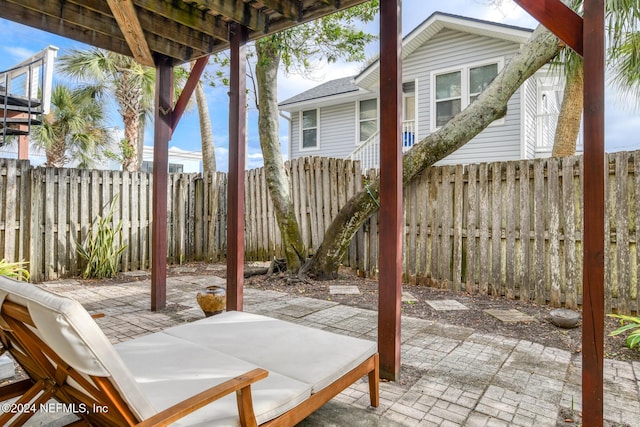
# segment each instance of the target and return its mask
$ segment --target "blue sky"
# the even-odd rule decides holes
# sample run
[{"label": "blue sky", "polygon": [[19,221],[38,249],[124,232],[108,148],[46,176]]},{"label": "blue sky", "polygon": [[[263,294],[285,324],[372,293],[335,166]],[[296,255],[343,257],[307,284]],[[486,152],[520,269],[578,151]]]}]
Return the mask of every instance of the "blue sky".
[{"label": "blue sky", "polygon": [[[480,0],[450,0],[446,2],[426,2],[422,0],[403,0],[403,34],[407,33],[417,26],[435,11],[453,13],[498,22],[532,28],[536,27],[536,22],[510,0],[505,0],[499,8]],[[33,29],[0,18],[0,40],[11,41],[0,45],[0,70],[6,69],[50,45],[61,48],[59,54],[64,54],[68,49],[86,47],[77,42]],[[634,150],[640,148],[640,112],[627,110],[613,89],[607,87],[606,124],[606,151]],[[309,76],[279,74],[279,100],[285,99],[328,80],[356,74],[361,68],[360,64],[337,63],[329,65],[317,63],[316,70]],[[206,91],[212,122],[218,170],[227,171],[228,136],[227,89],[223,87],[208,87]],[[193,109],[185,114],[178,126],[169,145],[187,150],[200,151],[200,138],[197,112]],[[257,127],[257,112],[250,103],[248,126],[248,150],[247,169],[258,167],[262,164]],[[283,155],[287,158],[288,124],[283,118],[280,122],[280,132]],[[110,125],[122,128],[122,123],[114,107],[110,115]],[[367,50],[367,56],[376,55],[379,46],[374,42]],[[370,32],[377,33],[379,24],[375,22],[366,27]],[[151,127],[147,132],[147,145],[151,145]],[[63,78],[58,75],[53,80]]]}]

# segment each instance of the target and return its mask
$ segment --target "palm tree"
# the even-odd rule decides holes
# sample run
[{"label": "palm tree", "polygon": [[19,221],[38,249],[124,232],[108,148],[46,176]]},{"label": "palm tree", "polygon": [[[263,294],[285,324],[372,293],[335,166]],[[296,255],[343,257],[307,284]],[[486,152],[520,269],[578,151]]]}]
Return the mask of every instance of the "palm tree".
[{"label": "palm tree", "polygon": [[[608,64],[613,67],[614,74],[611,80],[621,93],[633,102],[629,103],[639,108],[638,99],[640,92],[640,10],[637,0],[606,1],[607,28],[609,44],[608,55]],[[552,156],[563,156],[575,154],[576,143],[580,128],[583,105],[583,66],[581,58],[567,47],[560,57],[565,69],[565,90],[557,125]],[[582,8],[582,0],[573,0],[572,7],[580,12]]]},{"label": "palm tree", "polygon": [[46,161],[45,166],[62,167],[72,159],[78,160],[78,166],[84,168],[92,166],[94,160],[100,157],[101,150],[109,144],[109,134],[104,125],[104,110],[101,103],[82,92],[74,91],[63,85],[56,85],[52,92],[51,103],[53,107],[50,113],[44,117],[43,124],[34,128],[33,136],[35,145],[45,150],[46,154]]},{"label": "palm tree", "polygon": [[640,31],[634,31],[626,34],[619,44],[616,44],[611,48],[610,61],[613,71],[611,80],[613,84],[630,102],[625,103],[635,109],[640,107],[638,101],[640,98]]},{"label": "palm tree", "polygon": [[123,119],[124,131],[123,169],[130,171],[136,171],[140,167],[138,153],[142,151],[143,142],[141,136],[141,129],[144,125],[144,117],[149,117],[153,107],[155,74],[155,70],[141,65],[130,57],[96,48],[92,48],[85,50],[73,50],[59,59],[61,71],[83,83],[82,90],[99,99],[103,99],[108,95],[113,96],[119,107],[118,111]]}]

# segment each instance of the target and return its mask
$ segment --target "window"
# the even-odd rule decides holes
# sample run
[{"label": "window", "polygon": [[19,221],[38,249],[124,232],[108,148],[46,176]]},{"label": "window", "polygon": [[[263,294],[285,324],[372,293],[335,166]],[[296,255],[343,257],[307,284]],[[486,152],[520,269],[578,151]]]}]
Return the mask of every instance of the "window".
[{"label": "window", "polygon": [[461,69],[454,70],[438,73],[434,73],[432,81],[435,88],[434,93],[432,129],[434,129],[442,126],[469,104],[475,100],[478,96],[491,82],[496,76],[502,65],[502,60],[487,64],[469,66]]},{"label": "window", "polygon": [[480,93],[488,86],[498,73],[498,64],[491,64],[469,69],[469,81],[470,103],[474,101]]},{"label": "window", "polygon": [[[168,168],[168,173],[183,173],[183,168],[185,167],[181,164],[169,163]],[[139,171],[143,172],[152,173],[153,171],[153,161],[143,161]]]},{"label": "window", "polygon": [[308,110],[302,112],[301,118],[302,126],[302,132],[301,149],[309,149],[318,147],[318,110]]},{"label": "window", "polygon": [[461,71],[458,71],[436,76],[436,126],[440,127],[450,120],[454,115],[461,111],[462,103],[461,78]]},{"label": "window", "polygon": [[367,141],[370,137],[374,135],[378,128],[377,98],[361,101],[359,103],[359,143]]}]

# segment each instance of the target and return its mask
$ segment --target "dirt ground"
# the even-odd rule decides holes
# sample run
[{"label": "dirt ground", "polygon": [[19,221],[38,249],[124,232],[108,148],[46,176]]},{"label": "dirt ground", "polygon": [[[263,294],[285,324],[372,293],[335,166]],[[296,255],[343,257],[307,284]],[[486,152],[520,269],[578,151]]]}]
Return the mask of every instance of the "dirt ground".
[{"label": "dirt ground", "polygon": [[[403,284],[403,291],[410,293],[417,301],[402,304],[403,315],[472,328],[477,331],[488,332],[530,341],[576,353],[581,352],[581,325],[572,329],[563,329],[556,326],[551,322],[549,312],[554,308],[523,301],[515,301],[484,295],[450,291],[421,285]],[[261,274],[245,278],[245,286],[249,288],[272,290],[319,299],[334,301],[347,305],[373,310],[377,310],[378,300],[378,281],[359,277],[348,270],[340,270],[338,279],[327,281],[305,281],[293,280],[285,274],[275,274],[270,277]],[[605,321],[605,357],[610,359],[640,361],[640,351],[628,349],[624,344],[624,336],[612,337],[608,334],[619,326],[618,321],[607,317]],[[485,313],[489,309],[516,309],[535,318],[535,322],[525,323],[504,323]],[[436,311],[426,301],[444,299],[456,300],[466,306],[469,310]],[[360,295],[331,295],[328,288],[333,285],[357,285],[360,291]],[[198,274],[212,274],[224,277],[225,267],[203,269],[201,265],[195,264]],[[253,267],[246,267],[245,272],[251,271]]]},{"label": "dirt ground", "polygon": [[[551,322],[549,312],[554,308],[525,301],[513,301],[506,298],[452,291],[421,285],[403,284],[403,291],[411,294],[417,301],[402,304],[402,315],[472,328],[477,331],[495,333],[514,338],[530,341],[576,353],[581,352],[581,341],[582,329],[580,323],[576,328],[570,329],[559,328]],[[245,287],[276,291],[336,302],[370,310],[377,310],[378,302],[378,285],[377,280],[362,278],[347,269],[341,269],[338,278],[330,281],[296,280],[285,274],[276,273],[269,277],[265,275],[256,275],[245,278]],[[619,326],[618,321],[605,316],[605,358],[627,361],[640,361],[640,351],[627,349],[624,336],[613,337],[608,334]],[[193,263],[180,266],[169,266],[168,275],[214,275],[225,278],[226,266],[222,264]],[[535,321],[528,323],[504,323],[484,312],[491,309],[516,309],[533,317]],[[457,301],[466,306],[469,310],[438,311],[432,308],[426,301],[444,299]],[[331,295],[328,288],[333,285],[357,285],[361,294],[353,295]],[[265,264],[253,264],[245,267],[245,274],[259,271]],[[119,274],[118,277],[107,281],[119,282],[142,279]]]}]

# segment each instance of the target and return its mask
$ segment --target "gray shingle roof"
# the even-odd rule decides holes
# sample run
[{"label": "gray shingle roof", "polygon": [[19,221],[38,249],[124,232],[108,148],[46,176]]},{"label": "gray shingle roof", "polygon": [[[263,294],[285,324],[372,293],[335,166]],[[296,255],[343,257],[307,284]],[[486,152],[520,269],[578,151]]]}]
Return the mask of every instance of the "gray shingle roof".
[{"label": "gray shingle roof", "polygon": [[294,96],[281,102],[278,106],[283,106],[305,101],[341,94],[358,91],[360,88],[353,83],[354,76],[347,77],[333,80],[321,84],[315,87]]}]

